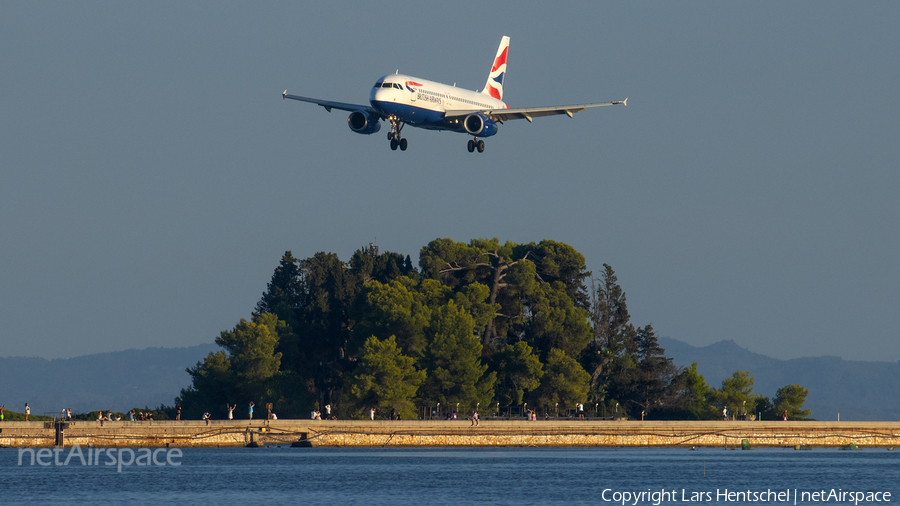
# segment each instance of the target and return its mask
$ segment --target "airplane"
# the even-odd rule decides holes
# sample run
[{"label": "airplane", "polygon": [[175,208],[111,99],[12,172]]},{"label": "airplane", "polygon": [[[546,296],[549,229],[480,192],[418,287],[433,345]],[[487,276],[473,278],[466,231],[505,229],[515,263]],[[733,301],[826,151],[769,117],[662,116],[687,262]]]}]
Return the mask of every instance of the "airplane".
[{"label": "airplane", "polygon": [[370,135],[380,131],[382,120],[389,122],[392,128],[387,134],[391,149],[405,151],[408,146],[408,140],[400,135],[404,125],[431,130],[443,130],[464,133],[474,137],[467,142],[467,148],[470,153],[476,150],[480,153],[486,148],[483,139],[494,135],[498,132],[497,125],[513,119],[525,119],[530,122],[537,117],[565,114],[570,117],[589,108],[621,104],[627,107],[627,100],[562,106],[521,108],[510,108],[503,100],[503,87],[506,73],[509,41],[509,36],[503,36],[484,88],[481,92],[471,91],[423,79],[397,73],[379,78],[371,90],[369,97],[370,105],[359,105],[311,98],[283,93],[283,98],[312,103],[324,107],[329,113],[333,109],[351,111],[348,121],[349,127],[353,132]]}]

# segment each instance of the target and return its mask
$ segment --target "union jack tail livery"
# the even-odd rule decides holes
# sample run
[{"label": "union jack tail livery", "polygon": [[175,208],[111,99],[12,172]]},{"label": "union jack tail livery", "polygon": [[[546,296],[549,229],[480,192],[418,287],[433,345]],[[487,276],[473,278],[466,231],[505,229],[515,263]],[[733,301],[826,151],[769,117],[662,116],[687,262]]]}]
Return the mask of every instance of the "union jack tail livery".
[{"label": "union jack tail livery", "polygon": [[508,48],[510,40],[508,36],[503,36],[495,58],[493,62],[487,83],[481,93],[489,95],[498,100],[502,100],[503,96],[503,83],[507,67]]}]

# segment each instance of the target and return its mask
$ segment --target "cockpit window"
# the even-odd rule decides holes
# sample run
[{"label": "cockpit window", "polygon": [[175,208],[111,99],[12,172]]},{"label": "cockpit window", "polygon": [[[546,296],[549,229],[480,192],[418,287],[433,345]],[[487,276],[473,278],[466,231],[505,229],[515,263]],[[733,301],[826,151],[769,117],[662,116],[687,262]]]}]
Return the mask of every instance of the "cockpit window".
[{"label": "cockpit window", "polygon": [[394,88],[399,89],[403,89],[401,85],[398,83],[394,83]]},{"label": "cockpit window", "polygon": [[392,87],[392,83],[383,83],[382,87],[386,88],[390,88]]},{"label": "cockpit window", "polygon": [[374,88],[378,88],[382,87],[383,83],[383,81],[377,81],[374,86]]}]

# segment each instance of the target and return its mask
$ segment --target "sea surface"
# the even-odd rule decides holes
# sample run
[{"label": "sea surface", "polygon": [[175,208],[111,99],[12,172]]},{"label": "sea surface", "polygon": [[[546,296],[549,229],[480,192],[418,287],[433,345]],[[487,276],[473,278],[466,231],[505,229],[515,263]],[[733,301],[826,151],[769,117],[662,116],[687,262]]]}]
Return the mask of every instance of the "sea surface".
[{"label": "sea surface", "polygon": [[181,456],[163,449],[152,455],[138,449],[88,456],[87,449],[76,455],[69,448],[33,461],[26,451],[20,465],[18,449],[0,449],[0,496],[5,504],[285,504],[434,505],[457,504],[523,505],[538,504],[578,505],[583,504],[887,504],[900,502],[900,450],[872,449],[845,451],[834,449],[756,449],[748,451],[726,449],[548,448],[454,448],[398,449],[296,448],[274,446],[265,448],[181,449]]}]

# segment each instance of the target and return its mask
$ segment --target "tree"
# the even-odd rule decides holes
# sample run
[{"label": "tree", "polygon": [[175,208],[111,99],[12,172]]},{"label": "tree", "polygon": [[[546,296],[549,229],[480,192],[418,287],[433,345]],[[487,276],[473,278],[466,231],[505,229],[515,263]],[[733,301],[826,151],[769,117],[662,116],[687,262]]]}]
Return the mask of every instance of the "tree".
[{"label": "tree", "polygon": [[793,420],[805,420],[811,414],[810,410],[802,408],[809,393],[809,390],[797,384],[790,384],[777,389],[774,401],[774,410],[779,416],[786,411],[788,419]]},{"label": "tree", "polygon": [[530,251],[534,253],[533,261],[537,264],[541,279],[546,283],[560,282],[566,294],[578,308],[590,309],[590,295],[585,285],[585,279],[591,278],[591,272],[586,270],[586,263],[583,255],[567,244],[550,240],[543,240],[537,244],[522,245],[518,249],[524,253]]},{"label": "tree", "polygon": [[769,398],[760,394],[755,394],[752,396],[753,400],[753,410],[758,416],[758,420],[774,420],[780,417],[780,412],[776,415],[775,409]]},{"label": "tree", "polygon": [[558,280],[551,283],[543,283],[528,297],[523,300],[525,311],[523,330],[524,338],[545,358],[552,349],[557,349],[572,357],[578,357],[591,340],[591,330],[589,322],[590,311],[576,305],[566,292],[565,285]]},{"label": "tree", "polygon": [[432,309],[427,300],[426,293],[429,288],[443,290],[439,282],[432,280],[424,280],[421,284],[434,285],[424,288],[413,279],[402,277],[386,284],[374,280],[367,283],[357,298],[353,308],[354,325],[352,331],[352,341],[351,350],[355,352],[364,340],[373,335],[383,339],[393,336],[404,353],[417,358],[422,356],[425,348],[425,329],[430,321]]},{"label": "tree", "polygon": [[406,277],[402,277],[385,284],[373,280],[365,286],[356,300],[353,311],[353,349],[359,346],[365,337],[372,334],[384,339],[394,334],[402,350],[417,359],[422,356],[425,346],[425,329],[429,323],[434,310],[452,300],[472,316],[476,332],[481,331],[496,310],[494,306],[486,305],[487,287],[477,282],[463,287],[455,293],[438,280],[426,279],[419,280]]},{"label": "tree", "polygon": [[[516,251],[516,245],[510,242],[500,245],[498,239],[489,240],[483,239],[471,241],[468,245],[447,239],[436,239],[420,250],[420,266],[423,275],[435,279],[439,279],[454,290],[477,281],[489,288],[488,305],[500,304],[500,310],[491,315],[482,334],[481,339],[484,349],[495,347],[505,340],[507,331],[506,325],[522,315],[521,304],[513,294],[504,293],[511,285],[515,287],[514,291],[527,292],[535,281],[536,273],[532,265],[530,271],[532,276],[517,277],[516,281],[511,283],[508,277],[533,254],[530,250],[524,252]],[[504,323],[498,324],[497,318],[505,319]]]},{"label": "tree", "polygon": [[589,386],[590,375],[576,361],[561,350],[553,349],[548,355],[541,384],[532,396],[534,404],[548,408],[562,406],[566,408],[574,407],[575,403],[585,403]]},{"label": "tree", "polygon": [[637,334],[633,326],[629,323],[630,317],[628,312],[625,293],[617,283],[617,278],[612,268],[607,264],[603,264],[604,270],[600,283],[592,293],[592,309],[591,314],[592,338],[581,355],[581,362],[591,376],[590,383],[591,393],[595,402],[604,402],[611,390],[623,391],[623,382],[629,382],[630,370],[635,366],[637,361],[632,355],[638,350],[635,341]]},{"label": "tree", "polygon": [[425,384],[420,395],[424,402],[448,405],[459,403],[469,410],[479,405],[488,406],[493,398],[493,392],[496,376],[495,372],[485,374],[488,367],[481,360],[481,342],[474,334],[474,320],[466,311],[458,307],[453,300],[433,312],[430,324],[426,330],[428,342],[423,360],[428,373]]},{"label": "tree", "polygon": [[492,368],[497,374],[497,381],[495,390],[497,401],[506,406],[522,404],[525,392],[536,389],[540,384],[540,379],[543,374],[543,367],[538,357],[533,353],[533,349],[524,341],[520,341],[513,344],[506,345],[491,357],[492,361]]},{"label": "tree", "polygon": [[227,352],[230,360],[230,370],[242,394],[251,396],[258,395],[271,395],[268,382],[279,371],[282,354],[274,352],[279,340],[278,330],[286,328],[286,324],[271,313],[263,313],[249,322],[242,318],[232,331],[223,331],[214,341]]},{"label": "tree", "polygon": [[350,338],[348,312],[359,287],[358,281],[336,254],[320,252],[300,262],[302,289],[297,312],[298,326],[295,330],[296,342],[294,348],[299,351],[288,364],[289,369],[308,381],[309,391],[313,393],[320,405],[333,404],[340,396],[343,373],[352,365],[347,354],[347,345]]},{"label": "tree", "polygon": [[657,337],[651,325],[637,329],[637,350],[638,364],[633,375],[633,396],[627,400],[638,406],[641,411],[649,415],[652,409],[663,409],[673,407],[676,393],[681,379],[680,372],[671,359],[664,355],[665,350],[659,346]]},{"label": "tree", "polygon": [[351,257],[349,264],[350,271],[357,279],[361,287],[372,280],[387,283],[402,276],[417,279],[419,274],[412,265],[409,255],[405,257],[397,253],[389,252],[379,254],[378,246],[370,243],[368,247],[359,248]]},{"label": "tree", "polygon": [[682,405],[696,420],[704,420],[715,419],[717,416],[716,409],[710,403],[708,399],[710,388],[703,375],[698,373],[696,361],[688,368],[682,373],[681,391],[681,399]]},{"label": "tree", "polygon": [[203,362],[198,362],[195,366],[187,369],[192,381],[192,385],[181,390],[180,395],[175,398],[175,403],[182,406],[184,419],[199,419],[202,413],[207,411],[222,416],[226,415],[226,403],[234,402],[236,386],[235,379],[231,373],[231,364],[225,351],[219,351],[215,353],[209,353]]},{"label": "tree", "polygon": [[738,371],[734,372],[732,376],[723,380],[721,389],[714,389],[710,391],[710,402],[717,404],[726,408],[733,414],[737,414],[744,410],[748,413],[755,412],[755,406],[754,404],[755,398],[751,396],[754,382],[754,378],[746,371]]},{"label": "tree", "polygon": [[393,335],[382,342],[372,335],[365,343],[359,360],[359,364],[348,379],[349,400],[352,406],[351,411],[356,418],[365,418],[365,411],[374,406],[377,413],[398,412],[403,418],[414,419],[416,415],[415,405],[412,400],[420,386],[425,380],[426,372],[415,370],[413,358],[403,355]]},{"label": "tree", "polygon": [[279,332],[286,329],[286,324],[269,312],[254,317],[250,322],[243,318],[231,331],[222,331],[215,341],[224,350],[209,354],[205,360],[188,369],[192,379],[192,386],[182,390],[175,403],[182,404],[185,418],[197,418],[205,411],[223,413],[226,403],[235,403],[239,400],[253,401],[260,405],[264,402],[278,402],[280,398],[279,377],[281,354],[275,352],[279,339]]},{"label": "tree", "polygon": [[272,313],[289,325],[296,326],[296,311],[299,305],[302,288],[300,276],[301,272],[298,259],[294,258],[290,250],[286,251],[267,286],[267,291],[263,293],[252,315],[256,316],[266,313]]}]

